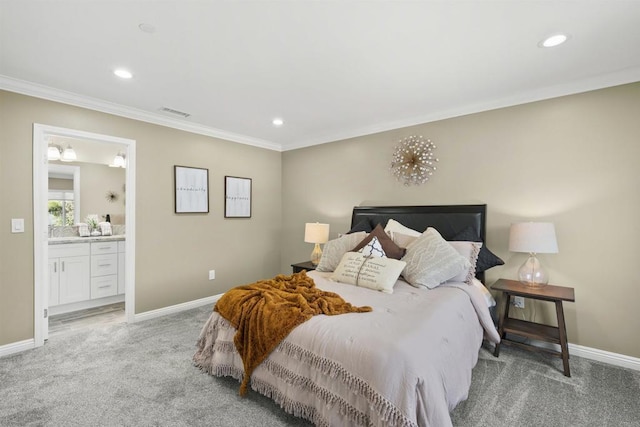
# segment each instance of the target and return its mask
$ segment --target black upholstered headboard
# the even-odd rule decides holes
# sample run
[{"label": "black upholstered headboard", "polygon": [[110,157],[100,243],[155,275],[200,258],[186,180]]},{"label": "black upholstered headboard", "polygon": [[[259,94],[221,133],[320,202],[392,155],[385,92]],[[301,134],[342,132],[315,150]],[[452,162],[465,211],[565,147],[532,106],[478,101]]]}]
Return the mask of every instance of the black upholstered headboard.
[{"label": "black upholstered headboard", "polygon": [[[384,227],[389,219],[393,219],[405,226],[418,231],[423,231],[430,227],[434,228],[447,240],[469,227],[476,231],[478,237],[484,242],[486,241],[486,205],[451,205],[429,206],[379,206],[375,207],[365,206],[358,206],[353,209],[351,224],[352,228],[363,220],[368,220],[373,227],[379,223]],[[484,282],[484,273],[479,273],[477,278]]]}]

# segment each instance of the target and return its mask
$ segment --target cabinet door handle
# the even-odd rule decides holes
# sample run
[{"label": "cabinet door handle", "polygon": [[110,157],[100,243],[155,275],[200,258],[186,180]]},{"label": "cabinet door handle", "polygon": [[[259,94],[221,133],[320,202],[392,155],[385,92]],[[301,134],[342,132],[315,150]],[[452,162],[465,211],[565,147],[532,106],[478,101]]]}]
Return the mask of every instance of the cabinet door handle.
[{"label": "cabinet door handle", "polygon": [[100,247],[97,249],[104,250],[108,250],[112,247],[108,246],[102,246],[104,247]]},{"label": "cabinet door handle", "polygon": [[65,270],[65,263],[63,260],[61,263],[61,271],[64,272]]},{"label": "cabinet door handle", "polygon": [[108,267],[112,265],[111,263],[106,263],[108,264],[98,264],[98,267]]},{"label": "cabinet door handle", "polygon": [[57,273],[57,262],[54,262],[54,273]]},{"label": "cabinet door handle", "polygon": [[102,285],[104,286],[99,286],[98,289],[108,288],[112,286],[110,285]]}]

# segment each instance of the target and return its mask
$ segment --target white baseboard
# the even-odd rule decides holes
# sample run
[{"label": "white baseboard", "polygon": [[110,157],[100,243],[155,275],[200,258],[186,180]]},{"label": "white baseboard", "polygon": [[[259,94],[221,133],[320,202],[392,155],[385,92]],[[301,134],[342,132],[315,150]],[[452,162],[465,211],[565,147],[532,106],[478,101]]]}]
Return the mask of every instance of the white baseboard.
[{"label": "white baseboard", "polygon": [[6,345],[0,346],[0,357],[6,356],[12,354],[28,350],[35,348],[35,339],[30,339],[8,344]]},{"label": "white baseboard", "polygon": [[211,304],[212,305],[216,303],[217,301],[223,294],[216,295],[196,300],[158,309],[145,312],[134,315],[134,322],[144,321],[163,316],[173,314]]},{"label": "white baseboard", "polygon": [[[570,356],[575,356],[612,365],[630,369],[640,371],[640,358],[633,357],[597,349],[570,343],[568,345]],[[553,350],[560,353],[560,345],[531,339],[526,341],[529,344],[538,347]]]}]

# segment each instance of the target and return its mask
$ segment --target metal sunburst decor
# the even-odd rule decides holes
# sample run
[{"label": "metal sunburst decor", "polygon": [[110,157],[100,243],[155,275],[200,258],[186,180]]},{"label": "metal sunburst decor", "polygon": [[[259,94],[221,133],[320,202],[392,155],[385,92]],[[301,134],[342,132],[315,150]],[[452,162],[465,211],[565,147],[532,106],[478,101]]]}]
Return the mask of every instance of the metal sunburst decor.
[{"label": "metal sunburst decor", "polygon": [[400,140],[394,151],[390,168],[393,175],[406,186],[423,184],[427,182],[436,169],[435,163],[439,161],[434,155],[433,151],[436,147],[430,139],[426,139],[421,136],[412,135]]}]

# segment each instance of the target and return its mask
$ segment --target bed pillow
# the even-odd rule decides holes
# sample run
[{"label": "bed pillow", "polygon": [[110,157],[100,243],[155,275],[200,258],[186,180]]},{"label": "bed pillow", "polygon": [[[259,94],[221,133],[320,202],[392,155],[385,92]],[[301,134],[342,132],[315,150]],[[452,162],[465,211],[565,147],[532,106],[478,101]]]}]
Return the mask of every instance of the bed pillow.
[{"label": "bed pillow", "polygon": [[338,266],[331,277],[332,280],[361,287],[364,287],[390,294],[393,293],[393,287],[406,264],[405,262],[387,257],[368,257],[358,252],[346,252],[342,258]]},{"label": "bed pillow", "polygon": [[344,254],[351,249],[366,237],[367,233],[363,232],[355,232],[357,233],[347,234],[342,236],[337,239],[331,240],[326,243],[319,263],[315,270],[323,272],[331,272],[335,270]]},{"label": "bed pillow", "polygon": [[357,252],[366,256],[373,257],[387,257],[378,239],[374,235],[374,238],[366,245]]},{"label": "bed pillow", "polygon": [[456,241],[449,241],[448,243],[462,256],[468,260],[470,264],[469,268],[456,276],[448,280],[450,282],[463,282],[471,285],[476,273],[476,265],[479,253],[483,243],[478,242]]},{"label": "bed pillow", "polygon": [[402,273],[403,276],[408,283],[416,287],[425,287],[431,289],[436,287],[440,284],[462,273],[470,268],[470,264],[468,260],[462,256],[446,241],[442,237],[435,228],[429,227],[425,232],[408,246],[406,250],[406,254],[403,259],[407,264]]},{"label": "bed pillow", "polygon": [[380,224],[378,224],[367,237],[354,247],[351,251],[356,252],[366,245],[375,237],[378,239],[387,257],[399,260],[405,255],[405,249],[400,247],[394,243],[388,235],[384,231],[384,230]]},{"label": "bed pillow", "polygon": [[399,233],[407,236],[418,237],[423,233],[420,232],[405,226],[399,222],[393,219],[389,219],[384,229],[385,233],[391,237],[393,241],[401,247],[406,247],[399,244],[396,240],[395,234]]},{"label": "bed pillow", "polygon": [[416,241],[417,237],[404,234],[403,233],[393,232],[392,236],[392,240],[400,247],[403,248],[407,248],[409,244],[411,244],[415,239]]},{"label": "bed pillow", "polygon": [[[479,254],[476,266],[476,274],[498,265],[503,265],[504,261],[488,249],[484,243]],[[467,227],[449,240],[452,241],[469,241],[482,242],[481,238],[475,233],[472,227]]]}]

